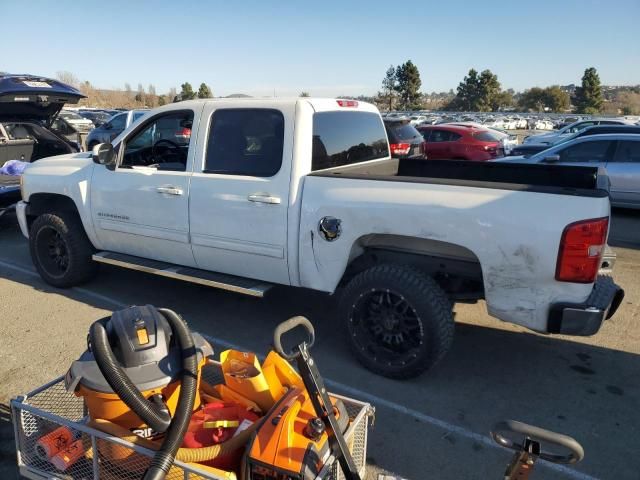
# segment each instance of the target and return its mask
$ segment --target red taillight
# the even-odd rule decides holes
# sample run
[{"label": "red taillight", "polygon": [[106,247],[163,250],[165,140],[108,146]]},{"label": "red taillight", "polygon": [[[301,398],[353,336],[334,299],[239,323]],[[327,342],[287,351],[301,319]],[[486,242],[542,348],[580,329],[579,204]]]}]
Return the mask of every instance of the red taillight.
[{"label": "red taillight", "polygon": [[577,222],[569,225],[564,230],[560,243],[555,278],[559,281],[582,283],[591,283],[596,279],[605,245],[609,221],[607,217]]},{"label": "red taillight", "polygon": [[399,143],[397,144],[390,144],[391,155],[392,154],[405,155],[409,153],[410,151],[411,144],[407,143]]},{"label": "red taillight", "polygon": [[358,105],[358,101],[354,100],[336,100],[338,105],[342,107],[357,107]]}]

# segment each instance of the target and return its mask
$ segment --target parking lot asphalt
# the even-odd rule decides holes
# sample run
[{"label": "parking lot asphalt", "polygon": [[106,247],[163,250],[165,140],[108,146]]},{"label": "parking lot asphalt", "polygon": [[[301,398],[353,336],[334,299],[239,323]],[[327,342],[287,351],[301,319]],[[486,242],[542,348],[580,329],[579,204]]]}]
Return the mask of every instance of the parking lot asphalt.
[{"label": "parking lot asphalt", "polygon": [[15,476],[15,455],[8,407],[9,399],[64,373],[71,362],[84,350],[88,326],[95,320],[124,305],[149,303],[171,308],[184,315],[193,329],[211,337],[217,353],[230,344],[267,354],[275,325],[293,315],[304,314],[314,322],[318,334],[314,354],[331,390],[374,403],[377,409],[375,427],[370,431],[368,455],[370,478],[375,479],[381,468],[407,479],[500,479],[511,454],[491,443],[488,433],[493,423],[509,417],[575,436],[585,447],[586,459],[575,467],[554,468],[542,463],[531,478],[638,479],[640,464],[637,448],[640,420],[640,249],[640,212],[615,211],[610,242],[618,256],[614,277],[627,293],[619,312],[593,337],[581,338],[539,335],[488,317],[483,303],[456,306],[456,338],[450,354],[432,371],[411,381],[396,381],[379,377],[361,368],[350,354],[330,296],[298,289],[277,288],[262,300],[112,267],[102,267],[98,277],[81,288],[56,290],[42,282],[32,267],[26,242],[11,218],[3,218],[0,228],[0,327],[2,342],[0,356],[0,479]]}]

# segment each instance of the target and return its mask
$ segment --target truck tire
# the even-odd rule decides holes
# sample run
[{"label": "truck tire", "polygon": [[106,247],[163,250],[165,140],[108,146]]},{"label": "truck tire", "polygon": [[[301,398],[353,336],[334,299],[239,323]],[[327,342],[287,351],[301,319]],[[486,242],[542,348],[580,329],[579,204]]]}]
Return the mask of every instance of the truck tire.
[{"label": "truck tire", "polygon": [[342,293],[339,309],[346,324],[351,347],[359,361],[368,369],[383,376],[399,379],[415,377],[432,367],[441,360],[451,347],[454,333],[454,322],[451,303],[445,293],[431,277],[421,271],[409,266],[386,264],[373,267],[360,273],[349,282]]},{"label": "truck tire", "polygon": [[66,288],[82,283],[90,279],[96,273],[97,265],[92,259],[93,247],[88,238],[78,215],[72,212],[44,213],[35,219],[30,228],[29,239],[30,253],[34,264],[38,272],[45,282],[55,287]]}]

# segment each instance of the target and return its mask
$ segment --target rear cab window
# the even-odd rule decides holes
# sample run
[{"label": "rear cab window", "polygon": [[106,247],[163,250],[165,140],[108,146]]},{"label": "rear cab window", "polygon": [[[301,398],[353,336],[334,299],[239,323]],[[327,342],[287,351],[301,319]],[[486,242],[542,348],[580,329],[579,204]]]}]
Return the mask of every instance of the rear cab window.
[{"label": "rear cab window", "polygon": [[312,171],[328,169],[372,160],[389,158],[390,155],[385,128],[379,114],[365,111],[328,111],[314,113],[313,118],[312,163]]}]

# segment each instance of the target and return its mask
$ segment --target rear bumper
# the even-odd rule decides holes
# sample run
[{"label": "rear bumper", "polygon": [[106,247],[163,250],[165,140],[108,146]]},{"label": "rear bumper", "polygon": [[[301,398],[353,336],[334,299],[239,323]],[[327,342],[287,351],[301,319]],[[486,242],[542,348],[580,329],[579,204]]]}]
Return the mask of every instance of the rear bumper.
[{"label": "rear bumper", "polygon": [[548,323],[548,332],[580,336],[588,336],[597,333],[603,322],[613,316],[624,298],[624,292],[609,276],[599,275],[592,291],[585,303],[556,303],[551,306]]}]

